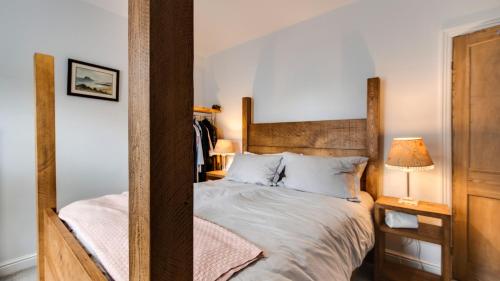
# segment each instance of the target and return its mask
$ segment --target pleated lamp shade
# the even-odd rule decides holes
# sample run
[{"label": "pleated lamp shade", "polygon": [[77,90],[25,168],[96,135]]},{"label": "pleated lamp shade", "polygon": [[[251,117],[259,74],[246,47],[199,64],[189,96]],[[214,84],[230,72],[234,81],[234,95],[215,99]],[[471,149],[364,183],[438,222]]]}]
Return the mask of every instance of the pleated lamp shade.
[{"label": "pleated lamp shade", "polygon": [[400,170],[407,172],[429,170],[434,168],[433,162],[429,154],[422,138],[418,137],[419,138],[394,138],[391,147],[385,166],[389,168]]}]

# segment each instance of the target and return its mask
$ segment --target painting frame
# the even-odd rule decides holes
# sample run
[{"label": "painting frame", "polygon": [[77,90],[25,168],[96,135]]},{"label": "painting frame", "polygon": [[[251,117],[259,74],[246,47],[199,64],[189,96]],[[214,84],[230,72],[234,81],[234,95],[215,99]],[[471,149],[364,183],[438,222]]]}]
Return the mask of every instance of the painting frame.
[{"label": "painting frame", "polygon": [[[119,102],[119,85],[120,71],[116,69],[111,68],[85,62],[73,59],[68,59],[68,70],[67,95],[105,100]],[[85,74],[85,78],[81,76]],[[103,81],[99,81],[100,78]]]}]

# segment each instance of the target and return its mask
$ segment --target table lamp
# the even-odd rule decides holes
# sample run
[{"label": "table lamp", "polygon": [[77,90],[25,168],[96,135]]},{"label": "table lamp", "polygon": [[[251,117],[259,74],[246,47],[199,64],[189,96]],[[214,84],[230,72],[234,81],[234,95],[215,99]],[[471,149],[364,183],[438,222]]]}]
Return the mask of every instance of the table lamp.
[{"label": "table lamp", "polygon": [[406,197],[401,198],[398,202],[405,204],[414,205],[418,205],[418,201],[414,200],[410,195],[410,185],[409,183],[410,179],[409,172],[430,170],[434,168],[433,162],[425,146],[423,139],[419,137],[414,138],[394,138],[391,147],[386,163],[385,162],[386,167],[403,171],[407,173],[407,192]]},{"label": "table lamp", "polygon": [[224,139],[218,139],[217,142],[213,152],[216,155],[221,155],[222,163],[222,170],[226,171],[226,156],[228,155],[232,155],[234,154],[234,150],[233,146],[232,141]]}]

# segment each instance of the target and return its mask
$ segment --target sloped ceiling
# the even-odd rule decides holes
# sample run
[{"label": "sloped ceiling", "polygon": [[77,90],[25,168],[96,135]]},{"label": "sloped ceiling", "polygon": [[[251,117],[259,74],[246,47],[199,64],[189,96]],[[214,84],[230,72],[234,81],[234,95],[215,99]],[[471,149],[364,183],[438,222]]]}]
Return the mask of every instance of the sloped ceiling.
[{"label": "sloped ceiling", "polygon": [[195,50],[197,54],[205,56],[219,52],[225,49],[230,48],[250,40],[255,39],[300,22],[315,17],[351,2],[348,0],[195,0]]},{"label": "sloped ceiling", "polygon": [[[276,31],[328,12],[346,4],[353,2],[355,0],[194,0],[194,17],[195,53],[199,56],[208,56],[251,40],[258,38]],[[120,15],[126,17],[128,4],[126,0],[82,0]]]}]

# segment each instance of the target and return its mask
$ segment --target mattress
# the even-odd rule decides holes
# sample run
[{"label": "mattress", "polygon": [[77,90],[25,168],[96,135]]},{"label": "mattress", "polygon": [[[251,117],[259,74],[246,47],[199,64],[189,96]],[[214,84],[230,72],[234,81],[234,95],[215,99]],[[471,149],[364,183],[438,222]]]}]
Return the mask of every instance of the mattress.
[{"label": "mattress", "polygon": [[[350,280],[352,271],[359,266],[367,253],[374,245],[374,232],[371,211],[373,201],[369,194],[362,192],[360,203],[317,194],[303,192],[277,187],[270,187],[221,180],[194,184],[194,215],[219,225],[239,235],[263,249],[265,257],[246,268],[230,279],[240,281],[255,280]],[[110,195],[88,200],[77,201],[61,209],[59,213],[60,218],[65,221],[85,248],[105,269],[114,281],[128,280],[128,192],[116,195]]]}]

